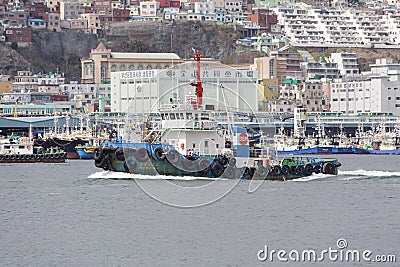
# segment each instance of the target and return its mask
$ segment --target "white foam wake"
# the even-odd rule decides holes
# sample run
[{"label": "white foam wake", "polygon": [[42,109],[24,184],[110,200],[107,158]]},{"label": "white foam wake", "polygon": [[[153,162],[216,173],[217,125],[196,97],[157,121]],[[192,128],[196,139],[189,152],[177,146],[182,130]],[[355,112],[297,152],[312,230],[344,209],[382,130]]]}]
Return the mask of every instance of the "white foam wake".
[{"label": "white foam wake", "polygon": [[226,179],[218,178],[207,178],[203,177],[183,176],[177,176],[155,175],[149,175],[133,174],[121,172],[103,171],[99,172],[97,172],[89,175],[88,178],[99,179],[131,179],[152,180],[205,180],[213,180],[211,181],[220,180],[224,180]]},{"label": "white foam wake", "polygon": [[325,179],[335,177],[334,175],[326,174],[318,173],[320,174],[314,174],[310,176],[299,178],[291,180],[289,181],[298,182],[306,182],[310,181],[317,180]]},{"label": "white foam wake", "polygon": [[385,171],[375,170],[364,170],[360,169],[362,170],[347,171],[343,171],[339,170],[338,175],[343,178],[340,179],[343,180],[362,179],[369,178],[373,178],[386,177],[384,178],[391,177],[400,177],[400,172]]}]

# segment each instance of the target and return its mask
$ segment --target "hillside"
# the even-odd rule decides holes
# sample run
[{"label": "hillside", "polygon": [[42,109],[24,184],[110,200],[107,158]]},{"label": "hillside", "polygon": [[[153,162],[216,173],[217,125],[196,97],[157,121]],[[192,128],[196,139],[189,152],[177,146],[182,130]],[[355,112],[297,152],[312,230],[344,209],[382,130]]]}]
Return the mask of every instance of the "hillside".
[{"label": "hillside", "polygon": [[[74,30],[64,32],[34,31],[32,45],[28,47],[18,47],[14,49],[0,42],[0,73],[15,75],[17,70],[27,70],[30,66],[34,73],[43,72],[52,72],[57,71],[64,72],[68,81],[73,77],[79,78],[81,74],[80,65],[80,59],[89,56],[91,49],[95,48],[101,40],[114,52],[172,52],[177,54],[182,58],[191,58],[193,48],[199,49],[206,57],[218,59],[225,64],[253,64],[253,58],[263,56],[258,52],[236,52],[235,41],[240,35],[233,26],[211,24],[195,22],[183,22],[170,24],[157,22],[151,23],[141,23],[135,22],[135,24],[129,23],[112,24],[100,37]],[[391,57],[400,62],[400,51],[365,49],[345,49],[343,50],[356,52],[359,57],[362,70],[368,70],[368,65],[375,62],[375,58],[384,57]],[[340,51],[336,49],[328,49],[319,53],[311,53],[316,58],[329,55],[331,52]]]},{"label": "hillside", "polygon": [[201,50],[205,56],[222,60],[225,64],[251,63],[254,57],[261,55],[257,53],[244,53],[237,55],[235,51],[234,41],[238,36],[233,27],[220,26],[207,24],[195,23],[166,24],[160,23],[129,24],[127,23],[111,26],[100,38],[95,35],[86,34],[79,31],[70,30],[65,32],[34,31],[32,46],[26,47],[19,47],[14,49],[4,44],[0,44],[0,73],[15,75],[17,70],[28,69],[31,63],[33,72],[46,72],[59,70],[65,73],[68,81],[71,77],[80,77],[80,59],[89,56],[90,50],[96,47],[101,40],[114,52],[172,52],[177,54],[182,58],[191,58],[192,47]]}]

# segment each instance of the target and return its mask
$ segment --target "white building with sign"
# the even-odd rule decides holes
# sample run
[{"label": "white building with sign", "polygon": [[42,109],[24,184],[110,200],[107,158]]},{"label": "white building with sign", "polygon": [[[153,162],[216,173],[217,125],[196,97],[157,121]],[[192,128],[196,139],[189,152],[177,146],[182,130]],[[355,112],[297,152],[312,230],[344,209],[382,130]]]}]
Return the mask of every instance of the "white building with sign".
[{"label": "white building with sign", "polygon": [[[196,99],[195,91],[195,87],[190,85],[191,82],[196,82],[196,75],[195,64],[191,63],[185,63],[174,69],[162,70],[148,70],[117,72],[113,72],[111,76],[111,112],[126,112],[131,101],[129,113],[134,114],[146,114],[151,111],[155,112],[165,105],[170,105],[174,103],[184,103],[189,99]],[[238,70],[230,68],[226,66],[208,64],[201,72],[201,79],[203,87],[203,108],[213,110],[218,110],[225,111],[228,109],[234,111],[257,111],[257,72],[250,70]]]}]

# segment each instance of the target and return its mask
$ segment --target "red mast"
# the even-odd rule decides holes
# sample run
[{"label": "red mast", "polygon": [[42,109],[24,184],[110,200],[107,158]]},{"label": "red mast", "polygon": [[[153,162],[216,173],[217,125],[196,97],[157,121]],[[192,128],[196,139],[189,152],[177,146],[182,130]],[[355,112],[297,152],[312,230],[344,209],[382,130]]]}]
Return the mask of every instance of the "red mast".
[{"label": "red mast", "polygon": [[201,56],[204,56],[198,50],[194,50],[194,59],[197,63],[197,72],[196,74],[197,78],[197,82],[191,82],[190,85],[195,87],[196,88],[196,92],[197,100],[195,103],[193,100],[192,104],[195,110],[201,108],[202,104],[202,96],[203,90],[202,83],[200,77],[200,64]]}]

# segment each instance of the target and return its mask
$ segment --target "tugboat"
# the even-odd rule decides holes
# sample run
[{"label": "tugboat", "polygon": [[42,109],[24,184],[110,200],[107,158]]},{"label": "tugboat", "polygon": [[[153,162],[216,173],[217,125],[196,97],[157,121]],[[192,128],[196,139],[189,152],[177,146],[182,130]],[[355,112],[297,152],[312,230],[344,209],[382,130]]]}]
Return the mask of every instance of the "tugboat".
[{"label": "tugboat", "polygon": [[51,147],[46,149],[42,147],[34,146],[34,143],[21,137],[12,136],[12,137],[7,138],[0,141],[0,163],[34,163],[38,162],[53,163],[60,163],[65,162],[66,157],[66,153],[61,149],[57,147]]},{"label": "tugboat", "polygon": [[[105,142],[94,150],[94,158],[96,167],[111,171],[150,175],[185,176],[238,179],[287,180],[308,176],[314,173],[322,173],[336,175],[341,164],[335,159],[315,157],[289,157],[279,158],[275,155],[269,153],[268,149],[261,149],[257,150],[251,147],[249,141],[249,134],[245,127],[229,124],[227,129],[218,128],[218,122],[214,120],[212,111],[203,109],[202,104],[203,87],[200,78],[200,53],[195,51],[194,59],[197,63],[197,82],[191,82],[190,85],[195,87],[196,99],[188,98],[187,103],[172,102],[168,108],[160,108],[159,113],[161,119],[153,129],[146,129],[139,142]],[[148,124],[153,125],[154,120],[149,120]]]}]

